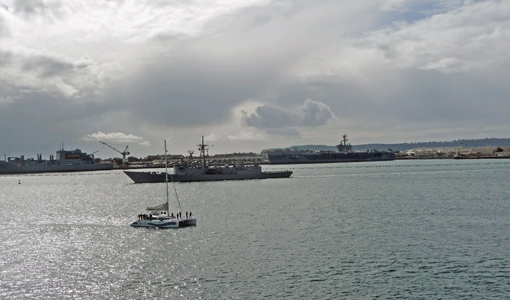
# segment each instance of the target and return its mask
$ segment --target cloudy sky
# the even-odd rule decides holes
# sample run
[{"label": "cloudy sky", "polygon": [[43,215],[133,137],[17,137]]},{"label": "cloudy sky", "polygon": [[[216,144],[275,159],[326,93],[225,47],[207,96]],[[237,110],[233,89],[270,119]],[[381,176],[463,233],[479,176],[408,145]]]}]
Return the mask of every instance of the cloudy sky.
[{"label": "cloudy sky", "polygon": [[304,144],[336,145],[346,132],[352,143],[442,141],[463,138],[510,137],[510,66],[510,0],[467,1],[355,0],[135,0],[0,0],[0,151],[2,155],[34,157],[39,152],[46,158],[64,144],[64,148],[78,148],[103,158],[119,156],[115,151],[98,143],[103,140],[122,151],[128,144],[132,155],[139,157],[163,152],[163,140],[167,138],[169,153],[182,154],[195,149],[203,134],[212,146],[210,154],[250,151]]}]

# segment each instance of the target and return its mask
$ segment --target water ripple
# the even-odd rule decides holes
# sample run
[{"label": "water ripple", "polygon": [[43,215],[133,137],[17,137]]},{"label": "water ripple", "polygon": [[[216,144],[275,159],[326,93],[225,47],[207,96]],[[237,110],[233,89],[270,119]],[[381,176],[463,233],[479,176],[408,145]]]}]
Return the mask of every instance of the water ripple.
[{"label": "water ripple", "polygon": [[112,172],[94,176],[24,176],[21,187],[14,176],[0,176],[1,195],[0,234],[2,250],[0,254],[0,299],[145,299],[149,298],[220,299],[300,298],[339,299],[505,299],[510,293],[509,278],[510,224],[506,213],[510,207],[507,179],[510,172],[510,164],[494,162],[481,164],[445,161],[441,162],[389,162],[374,164],[363,163],[315,166],[295,166],[293,178],[287,179],[176,184],[184,210],[191,210],[199,219],[198,227],[175,230],[149,230],[132,228],[128,225],[144,207],[160,203],[165,192],[164,184],[134,185],[121,173]]}]

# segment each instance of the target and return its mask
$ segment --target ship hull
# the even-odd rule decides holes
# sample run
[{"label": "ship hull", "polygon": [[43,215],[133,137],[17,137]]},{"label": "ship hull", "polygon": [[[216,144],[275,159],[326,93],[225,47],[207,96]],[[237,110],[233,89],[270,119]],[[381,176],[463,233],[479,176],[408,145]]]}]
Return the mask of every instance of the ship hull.
[{"label": "ship hull", "polygon": [[396,155],[390,152],[354,152],[350,153],[280,153],[268,154],[268,157],[270,164],[303,164],[326,163],[334,163],[357,162],[380,161],[390,161],[395,159]]},{"label": "ship hull", "polygon": [[[244,174],[173,174],[169,174],[168,180],[175,182],[186,182],[209,181],[241,180],[259,179],[276,178],[286,178],[291,177],[292,171],[279,171],[277,172],[268,172]],[[124,171],[124,173],[136,183],[148,183],[165,182],[166,177],[165,173],[151,172]]]},{"label": "ship hull", "polygon": [[140,220],[136,221],[131,224],[132,227],[158,228],[164,229],[173,228],[182,228],[186,227],[195,226],[197,225],[197,220],[195,219],[173,220],[160,220],[157,219],[153,220]]},{"label": "ship hull", "polygon": [[112,165],[94,164],[78,164],[74,165],[70,164],[41,164],[19,165],[14,164],[6,162],[0,162],[0,174],[22,174],[39,173],[62,172],[72,172],[91,171],[112,170]]}]

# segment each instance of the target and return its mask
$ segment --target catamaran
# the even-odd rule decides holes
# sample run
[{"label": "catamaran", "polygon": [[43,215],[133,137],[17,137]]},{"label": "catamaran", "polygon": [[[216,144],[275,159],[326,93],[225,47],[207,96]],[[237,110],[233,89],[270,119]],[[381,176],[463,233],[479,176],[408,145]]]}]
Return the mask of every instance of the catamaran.
[{"label": "catamaran", "polygon": [[167,155],[166,140],[164,141],[165,149],[165,153],[166,183],[166,203],[161,204],[153,207],[147,207],[148,214],[142,214],[138,215],[138,220],[131,224],[132,227],[164,228],[179,228],[192,226],[196,226],[197,219],[192,217],[192,212],[186,212],[183,219],[181,206],[178,197],[174,182],[172,181],[173,186],[177,202],[179,206],[179,211],[176,216],[175,216],[169,212],[169,198],[168,175],[168,166]]}]

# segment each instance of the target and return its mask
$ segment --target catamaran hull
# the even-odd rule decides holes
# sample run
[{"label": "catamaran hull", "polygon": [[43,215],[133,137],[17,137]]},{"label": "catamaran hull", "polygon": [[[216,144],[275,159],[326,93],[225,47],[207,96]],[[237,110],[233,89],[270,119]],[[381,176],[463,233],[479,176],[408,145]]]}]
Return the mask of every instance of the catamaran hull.
[{"label": "catamaran hull", "polygon": [[172,221],[166,220],[140,220],[136,221],[131,224],[132,228],[133,227],[158,228],[163,229],[177,228],[181,228],[193,226],[196,226],[198,220],[194,219],[185,219],[183,220],[170,220]]},{"label": "catamaran hull", "polygon": [[[239,180],[261,179],[274,178],[286,178],[291,177],[292,171],[275,171],[273,172],[252,173],[246,174],[169,174],[169,181],[180,182],[212,181]],[[124,171],[124,173],[136,183],[148,183],[165,182],[165,173],[150,172],[146,172]]]}]

